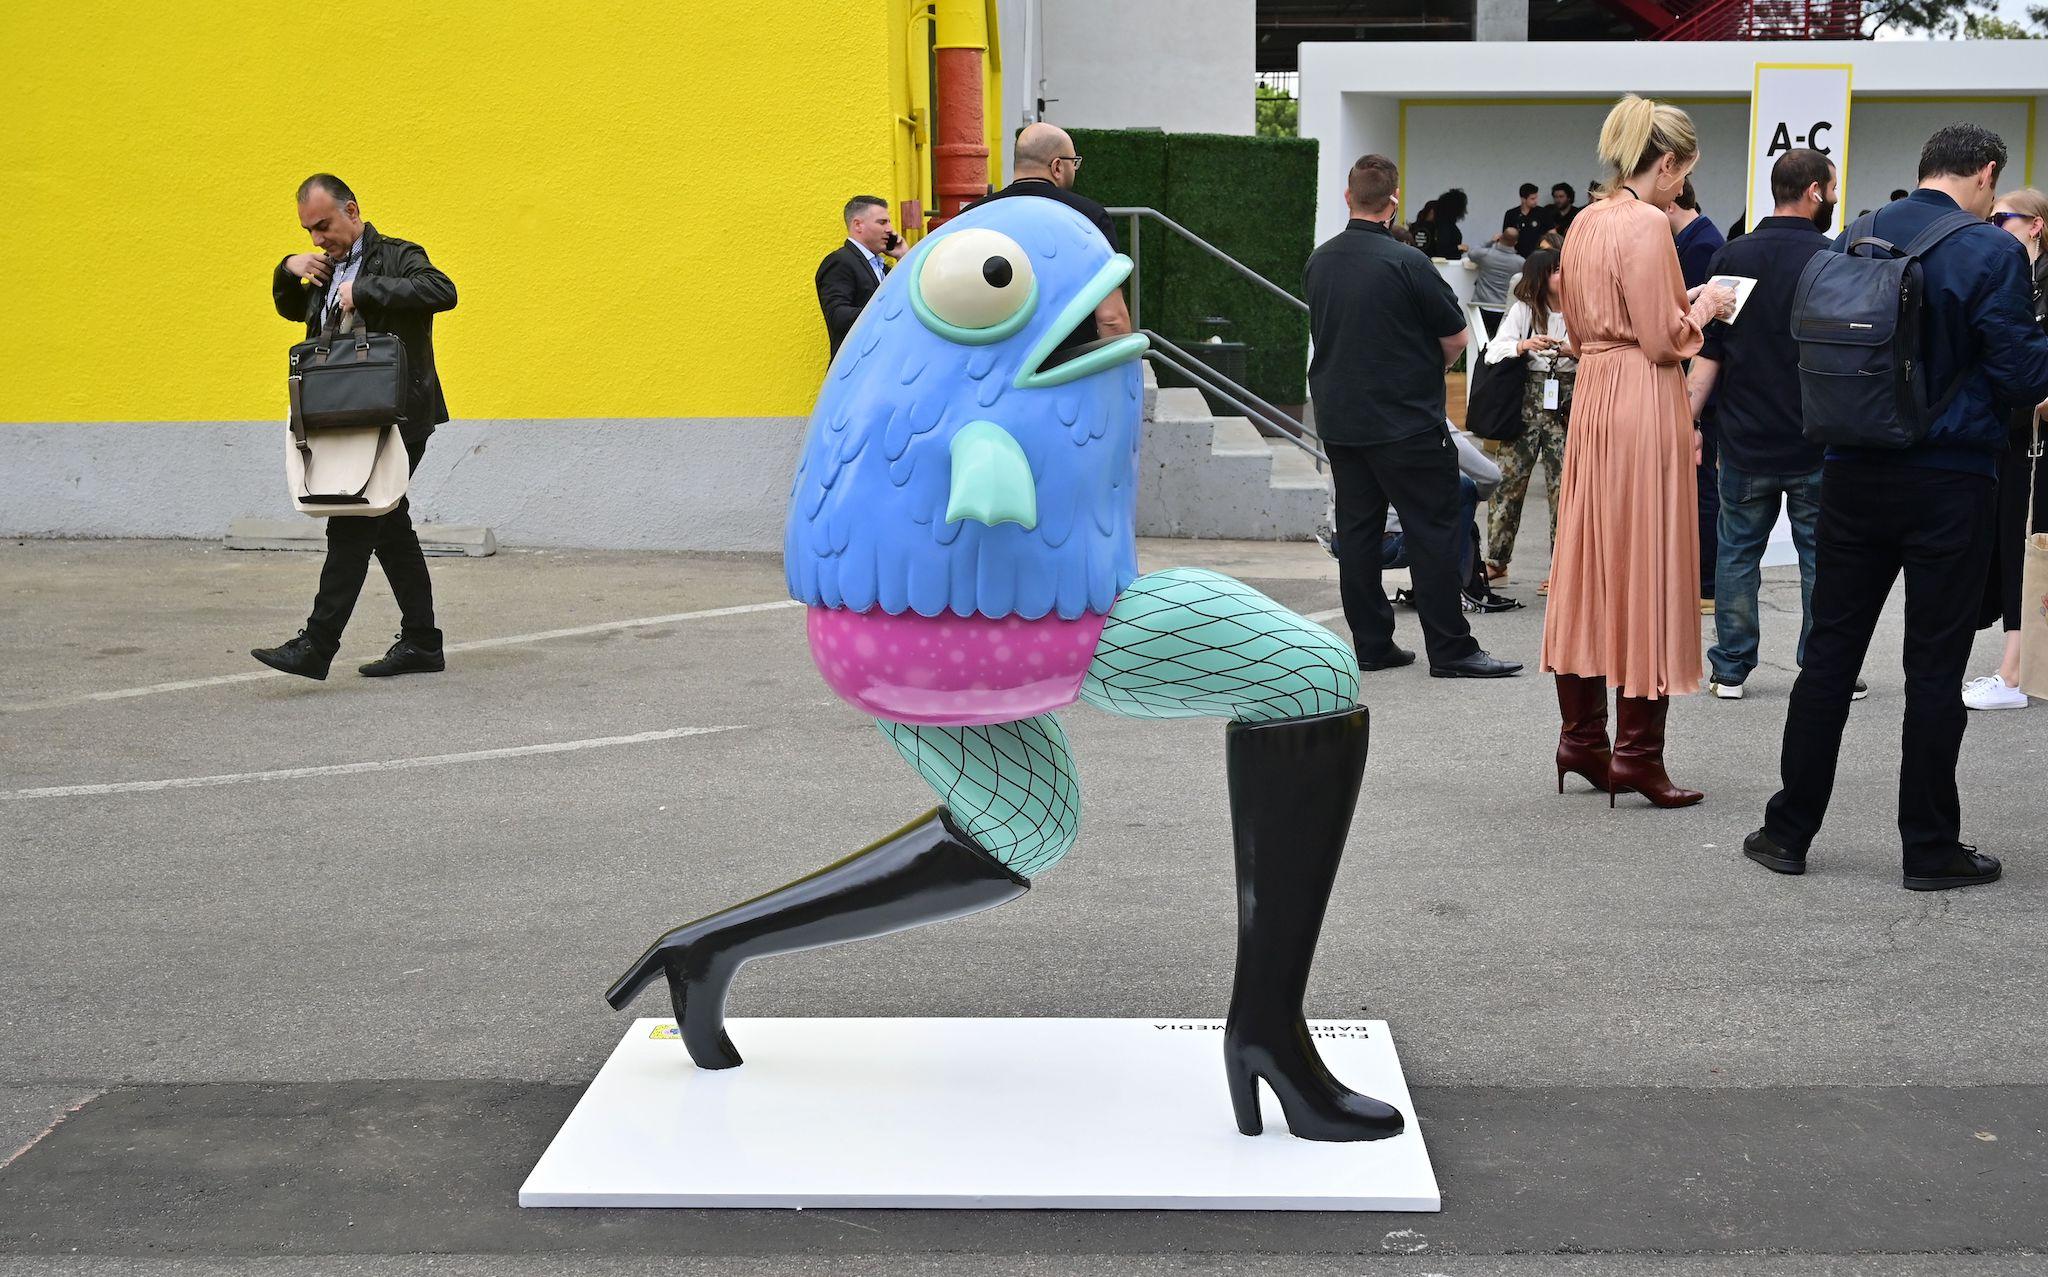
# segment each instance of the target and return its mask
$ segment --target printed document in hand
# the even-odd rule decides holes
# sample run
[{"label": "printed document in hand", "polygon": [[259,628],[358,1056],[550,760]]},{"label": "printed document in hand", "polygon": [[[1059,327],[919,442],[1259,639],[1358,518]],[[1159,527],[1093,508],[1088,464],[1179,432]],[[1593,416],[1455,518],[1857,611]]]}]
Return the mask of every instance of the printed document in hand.
[{"label": "printed document in hand", "polygon": [[1709,283],[1730,288],[1735,294],[1734,310],[1722,321],[1732,325],[1738,317],[1749,296],[1758,282],[1756,278],[1727,275],[1719,275],[1711,278]]}]

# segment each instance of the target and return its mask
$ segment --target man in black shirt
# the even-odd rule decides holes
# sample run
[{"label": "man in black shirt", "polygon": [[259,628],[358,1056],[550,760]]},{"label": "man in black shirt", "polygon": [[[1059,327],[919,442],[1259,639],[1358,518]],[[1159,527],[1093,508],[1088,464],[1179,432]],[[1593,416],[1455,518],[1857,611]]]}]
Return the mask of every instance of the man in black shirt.
[{"label": "man in black shirt", "polygon": [[1789,332],[1794,291],[1806,263],[1829,244],[1817,226],[1831,224],[1838,195],[1834,165],[1818,151],[1802,148],[1781,154],[1771,172],[1775,214],[1715,252],[1702,278],[1730,275],[1757,280],[1735,323],[1713,322],[1688,377],[1688,394],[1696,423],[1712,398],[1718,426],[1720,452],[1718,550],[1713,580],[1717,641],[1709,652],[1711,692],[1719,699],[1739,699],[1758,660],[1758,595],[1761,558],[1783,502],[1792,528],[1802,582],[1801,662],[1810,623],[1823,448],[1803,437],[1797,345]]},{"label": "man in black shirt", "polygon": [[1518,232],[1513,247],[1525,259],[1537,249],[1543,234],[1550,226],[1544,210],[1538,207],[1539,188],[1534,183],[1524,183],[1520,188],[1520,203],[1503,214],[1502,231],[1512,229]]},{"label": "man in black shirt", "polygon": [[[1022,196],[1050,198],[1083,214],[1115,249],[1117,242],[1114,225],[1102,204],[1072,191],[1082,160],[1067,132],[1042,121],[1027,126],[1020,132],[1014,145],[1012,183],[967,206],[971,208],[995,199]],[[1059,350],[1133,332],[1129,311],[1120,288],[1110,293],[1092,314],[1059,344]]]},{"label": "man in black shirt", "polygon": [[1460,608],[1458,464],[1445,419],[1445,369],[1467,346],[1467,323],[1450,288],[1419,250],[1394,242],[1387,227],[1398,206],[1398,167],[1384,156],[1366,155],[1350,171],[1345,199],[1352,218],[1344,231],[1315,250],[1304,269],[1314,348],[1309,377],[1319,433],[1331,462],[1342,602],[1362,671],[1409,665],[1416,656],[1393,645],[1394,616],[1381,584],[1381,545],[1390,501],[1400,516],[1432,675],[1440,677],[1503,677],[1522,669],[1480,651]]},{"label": "man in black shirt", "polygon": [[1574,206],[1575,190],[1569,183],[1560,182],[1551,188],[1552,203],[1543,210],[1545,217],[1544,230],[1557,232],[1561,236],[1566,234],[1573,219],[1579,210]]}]

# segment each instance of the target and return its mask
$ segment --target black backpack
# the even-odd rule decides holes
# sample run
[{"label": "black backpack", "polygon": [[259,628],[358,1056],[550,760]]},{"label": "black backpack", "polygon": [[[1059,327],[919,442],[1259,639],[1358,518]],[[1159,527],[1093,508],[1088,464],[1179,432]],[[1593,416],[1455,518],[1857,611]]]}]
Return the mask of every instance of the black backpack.
[{"label": "black backpack", "polygon": [[1931,402],[1921,353],[1924,283],[1920,259],[1945,238],[1982,220],[1961,209],[1938,218],[1902,249],[1871,234],[1874,218],[1857,219],[1846,252],[1819,251],[1804,267],[1793,298],[1791,333],[1798,345],[1804,435],[1813,442],[1838,446],[1901,449],[1918,444],[1960,391],[1975,367],[1965,368],[1937,401]]}]

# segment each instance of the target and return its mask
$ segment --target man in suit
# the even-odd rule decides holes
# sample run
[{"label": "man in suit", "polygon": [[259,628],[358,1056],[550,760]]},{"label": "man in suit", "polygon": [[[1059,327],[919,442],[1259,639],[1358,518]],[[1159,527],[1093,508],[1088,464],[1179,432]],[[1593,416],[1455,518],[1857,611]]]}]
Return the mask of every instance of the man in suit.
[{"label": "man in suit", "polygon": [[[340,178],[324,173],[308,178],[296,192],[299,221],[319,251],[286,256],[273,271],[274,307],[283,318],[303,322],[307,337],[351,327],[359,316],[369,332],[395,334],[404,346],[409,383],[398,425],[411,468],[416,468],[431,432],[450,418],[435,368],[432,344],[433,315],[456,306],[456,288],[416,244],[382,234],[363,219],[354,193]],[[444,670],[443,637],[435,622],[430,580],[405,499],[394,510],[377,517],[328,517],[327,551],[313,608],[300,634],[278,647],[252,649],[252,656],[278,671],[324,680],[374,558],[380,562],[401,611],[402,630],[383,658],[360,667],[359,673],[372,677]]]},{"label": "man in suit", "polygon": [[845,205],[846,242],[826,255],[817,269],[814,282],[828,333],[830,355],[836,357],[839,347],[870,297],[876,292],[894,262],[901,259],[908,245],[894,232],[886,202],[877,196],[859,195]]}]

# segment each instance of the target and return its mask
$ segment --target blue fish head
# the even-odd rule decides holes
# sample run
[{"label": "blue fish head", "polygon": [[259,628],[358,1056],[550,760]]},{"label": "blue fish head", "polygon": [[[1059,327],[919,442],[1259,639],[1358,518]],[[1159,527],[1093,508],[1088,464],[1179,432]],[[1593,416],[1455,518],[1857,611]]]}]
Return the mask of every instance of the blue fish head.
[{"label": "blue fish head", "polygon": [[901,613],[1039,617],[1105,613],[1136,574],[1135,513],[1144,336],[1127,335],[1061,348],[1063,343],[1128,276],[1132,265],[1083,216],[1051,198],[1017,197],[988,201],[926,236],[884,281],[845,338],[816,404],[792,488],[785,537],[785,570],[793,597],[812,606]]}]

